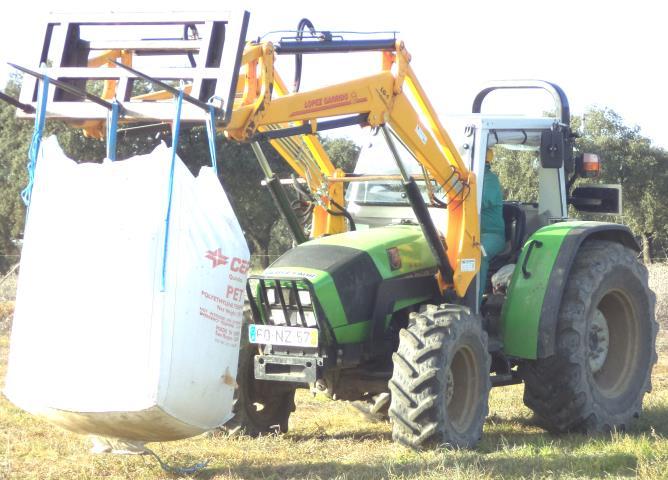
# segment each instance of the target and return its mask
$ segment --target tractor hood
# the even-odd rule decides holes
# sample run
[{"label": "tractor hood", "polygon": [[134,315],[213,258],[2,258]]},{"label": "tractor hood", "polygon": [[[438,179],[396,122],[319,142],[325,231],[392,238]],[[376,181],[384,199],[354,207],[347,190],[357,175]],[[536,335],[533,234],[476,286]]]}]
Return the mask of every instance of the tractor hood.
[{"label": "tractor hood", "polygon": [[287,267],[303,267],[328,272],[355,265],[361,262],[367,265],[369,275],[372,269],[384,279],[391,278],[421,270],[436,268],[436,262],[419,226],[411,225],[392,225],[384,227],[347,232],[320,238],[306,242],[288,251],[270,266],[266,272],[276,269],[283,269]]},{"label": "tractor hood", "polygon": [[436,268],[436,263],[419,227],[410,225],[394,225],[379,228],[338,234],[306,242],[288,251],[270,266],[261,276],[267,278],[300,277],[310,281],[332,328],[369,320],[372,314],[378,286],[385,280],[418,272],[428,273]]}]

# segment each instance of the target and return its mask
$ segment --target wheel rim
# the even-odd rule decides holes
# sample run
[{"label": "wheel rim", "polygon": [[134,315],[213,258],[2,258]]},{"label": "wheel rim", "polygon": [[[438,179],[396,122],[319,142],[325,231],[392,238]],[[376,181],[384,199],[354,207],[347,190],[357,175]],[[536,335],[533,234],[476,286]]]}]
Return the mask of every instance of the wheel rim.
[{"label": "wheel rim", "polygon": [[609,351],[609,331],[607,321],[602,312],[598,308],[595,309],[590,323],[588,339],[589,343],[589,350],[588,359],[591,372],[595,374],[600,371],[604,364]]},{"label": "wheel rim", "polygon": [[636,370],[639,356],[639,341],[640,337],[639,324],[636,313],[629,298],[622,291],[614,290],[605,294],[592,314],[589,325],[588,352],[589,367],[595,382],[601,394],[609,398],[615,398],[622,394],[628,387]]},{"label": "wheel rim", "polygon": [[481,395],[479,381],[479,373],[475,354],[469,346],[463,346],[456,351],[452,359],[448,373],[445,396],[448,417],[455,430],[462,432],[467,430],[475,416],[475,412]]}]

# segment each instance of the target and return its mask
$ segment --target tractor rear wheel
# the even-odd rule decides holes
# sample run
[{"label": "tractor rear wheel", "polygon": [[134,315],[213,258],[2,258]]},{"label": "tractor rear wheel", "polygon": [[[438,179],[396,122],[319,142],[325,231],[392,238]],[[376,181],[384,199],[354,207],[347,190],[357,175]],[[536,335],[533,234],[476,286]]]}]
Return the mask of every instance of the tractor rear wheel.
[{"label": "tractor rear wheel", "polygon": [[538,422],[552,432],[580,431],[590,433],[622,429],[640,413],[644,394],[651,390],[651,370],[657,359],[655,343],[658,326],[655,320],[655,294],[649,289],[647,269],[636,258],[635,252],[616,242],[593,240],[585,243],[578,253],[567,280],[558,318],[555,354],[547,358],[524,362],[519,368],[525,382],[524,402],[536,414]]},{"label": "tractor rear wheel", "polygon": [[490,356],[487,350],[487,336],[482,328],[480,318],[470,312],[468,308],[456,305],[429,306],[422,312],[411,316],[408,327],[401,330],[398,351],[393,354],[393,375],[389,383],[391,393],[390,418],[393,424],[393,439],[410,447],[417,448],[426,445],[444,445],[456,448],[472,448],[480,441],[484,421],[488,411],[488,399],[490,387]]},{"label": "tractor rear wheel", "polygon": [[248,323],[249,312],[244,312],[244,323],[242,329],[241,345],[239,356],[237,379],[238,386],[235,392],[233,410],[234,417],[221,428],[230,435],[243,434],[251,436],[259,436],[265,434],[287,432],[289,416],[295,409],[294,397],[295,393],[295,387],[289,384],[254,379],[254,357],[258,352],[257,346],[248,343]]}]

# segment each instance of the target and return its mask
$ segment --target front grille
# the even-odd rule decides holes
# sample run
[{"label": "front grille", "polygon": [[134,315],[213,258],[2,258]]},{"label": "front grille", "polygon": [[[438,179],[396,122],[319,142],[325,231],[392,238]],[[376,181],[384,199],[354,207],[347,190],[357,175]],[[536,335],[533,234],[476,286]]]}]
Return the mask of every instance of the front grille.
[{"label": "front grille", "polygon": [[273,279],[255,276],[250,276],[247,283],[247,293],[256,321],[260,319],[267,325],[319,328],[317,309],[317,300],[314,294],[313,287],[309,281],[302,278],[289,278]]}]

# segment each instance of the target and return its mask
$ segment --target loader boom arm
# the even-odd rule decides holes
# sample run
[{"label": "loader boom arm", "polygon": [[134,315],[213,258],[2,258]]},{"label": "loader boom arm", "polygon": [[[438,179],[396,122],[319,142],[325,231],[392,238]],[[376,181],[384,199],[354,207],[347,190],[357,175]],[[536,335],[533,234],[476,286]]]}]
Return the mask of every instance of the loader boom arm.
[{"label": "loader boom arm", "polygon": [[[325,154],[314,133],[331,118],[342,118],[372,127],[388,126],[445,193],[448,212],[448,225],[436,225],[442,233],[448,261],[453,272],[452,285],[459,296],[463,296],[477,273],[481,256],[475,175],[467,168],[447,132],[440,122],[430,101],[410,65],[410,57],[402,41],[397,41],[393,50],[382,50],[382,70],[377,74],[318,89],[289,94],[274,68],[275,48],[271,43],[249,44],[244,53],[237,91],[241,95],[237,98],[230,122],[222,128],[227,138],[238,141],[251,141],[271,131],[271,142],[296,172],[307,180],[311,188],[321,192],[346,182],[344,175],[336,170]],[[284,138],[296,139],[295,126],[303,125],[301,137],[315,161],[307,161],[294,155],[294,150],[281,143]],[[317,232],[327,234],[336,233],[346,226],[341,223]],[[337,202],[341,202],[342,190],[331,192]],[[442,291],[448,287],[447,279],[439,278]]]}]

